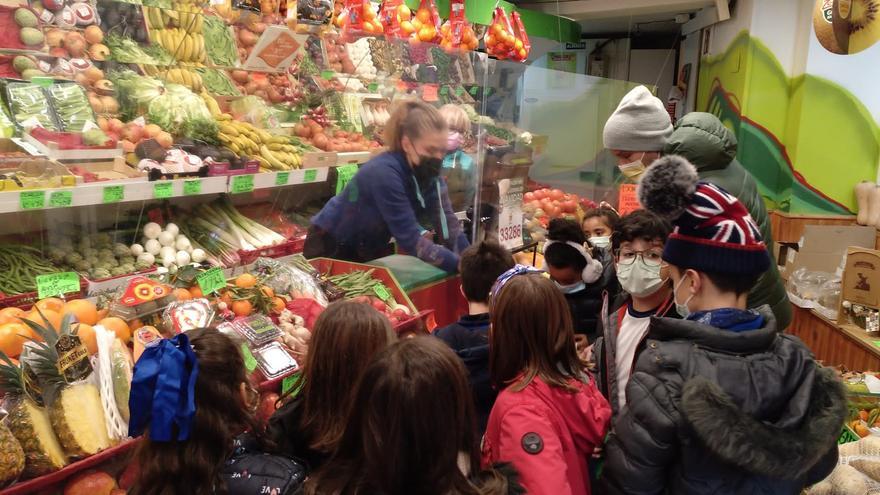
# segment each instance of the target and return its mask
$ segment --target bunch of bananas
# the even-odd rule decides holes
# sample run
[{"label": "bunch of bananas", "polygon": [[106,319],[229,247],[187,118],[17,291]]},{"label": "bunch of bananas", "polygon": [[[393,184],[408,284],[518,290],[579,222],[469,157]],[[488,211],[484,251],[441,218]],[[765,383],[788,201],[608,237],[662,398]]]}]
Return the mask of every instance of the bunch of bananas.
[{"label": "bunch of bananas", "polygon": [[228,114],[222,114],[216,117],[219,123],[219,139],[223,145],[238,155],[248,156],[260,162],[262,171],[281,170],[288,170],[301,168],[302,160],[296,149],[290,142],[289,137],[273,135],[248,123],[237,121]]},{"label": "bunch of bananas", "polygon": [[205,40],[203,34],[203,14],[197,6],[184,3],[178,3],[175,10],[163,9],[155,7],[144,6],[145,16],[152,41],[159,44],[181,62],[204,63],[206,58]]},{"label": "bunch of bananas", "polygon": [[187,87],[196,93],[203,92],[204,86],[201,75],[197,72],[187,67],[161,67],[144,65],[143,70],[147,75],[158,78],[167,82],[181,85]]}]

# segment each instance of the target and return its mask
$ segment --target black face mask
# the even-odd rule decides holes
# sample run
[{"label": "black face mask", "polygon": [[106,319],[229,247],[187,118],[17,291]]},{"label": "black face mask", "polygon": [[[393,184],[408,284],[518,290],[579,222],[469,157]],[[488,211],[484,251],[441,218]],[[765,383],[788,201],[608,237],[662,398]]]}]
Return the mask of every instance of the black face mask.
[{"label": "black face mask", "polygon": [[420,187],[424,188],[430,184],[432,180],[439,176],[442,167],[443,159],[439,158],[420,156],[418,165],[413,168],[413,173]]}]

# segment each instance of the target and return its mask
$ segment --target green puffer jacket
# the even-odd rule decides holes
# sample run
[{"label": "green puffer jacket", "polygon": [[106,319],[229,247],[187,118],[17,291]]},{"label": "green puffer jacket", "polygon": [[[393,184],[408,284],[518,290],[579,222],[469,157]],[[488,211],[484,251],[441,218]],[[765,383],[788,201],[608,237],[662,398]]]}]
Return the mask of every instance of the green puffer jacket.
[{"label": "green puffer jacket", "polygon": [[[758,225],[771,257],[773,260],[773,245],[770,222],[763,199],[759,193],[755,180],[736,159],[738,143],[734,134],[721,123],[712,113],[693,112],[684,116],[677,124],[664,150],[664,154],[673,154],[683,156],[696,166],[701,179],[719,185],[737,198],[742,202]],[[770,269],[762,275],[748,296],[748,305],[753,308],[766,304],[770,305],[780,331],[787,328],[792,318],[791,306],[775,262],[771,264]]]}]

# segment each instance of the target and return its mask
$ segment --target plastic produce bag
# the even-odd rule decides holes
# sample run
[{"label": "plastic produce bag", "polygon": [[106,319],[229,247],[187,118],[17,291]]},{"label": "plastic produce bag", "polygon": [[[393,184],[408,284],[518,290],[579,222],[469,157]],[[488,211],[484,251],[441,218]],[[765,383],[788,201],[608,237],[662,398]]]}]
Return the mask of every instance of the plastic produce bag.
[{"label": "plastic produce bag", "polygon": [[[387,0],[381,3],[379,10],[379,19],[382,25],[386,37],[397,38],[404,38],[412,35],[411,12],[405,4],[403,0]],[[406,21],[411,28],[407,31],[403,30],[401,23]]]},{"label": "plastic produce bag", "polygon": [[27,83],[12,82],[6,86],[7,98],[11,112],[19,126],[25,129],[36,127],[42,127],[49,130],[55,131],[59,130],[55,114],[53,112],[47,95],[43,88],[35,84]]},{"label": "plastic produce bag", "polygon": [[513,29],[509,19],[503,8],[498,7],[494,10],[493,19],[486,36],[486,50],[489,55],[501,60],[509,58],[511,50],[514,48],[516,39],[513,33]]},{"label": "plastic produce bag", "polygon": [[430,43],[439,43],[441,26],[440,17],[434,0],[421,0],[420,5],[415,14],[411,22],[414,31],[410,39],[411,43],[417,43],[421,42]]},{"label": "plastic produce bag", "polygon": [[370,0],[346,0],[343,15],[343,25],[341,34],[343,41],[350,42],[362,36],[373,36],[383,34],[384,30],[376,12],[373,8]]},{"label": "plastic produce bag", "polygon": [[478,41],[473,29],[466,18],[465,11],[465,4],[463,0],[452,0],[450,7],[450,14],[449,19],[445,22],[441,28],[441,48],[451,52],[459,50],[463,52],[475,50],[478,46]]},{"label": "plastic produce bag", "polygon": [[312,273],[308,273],[290,264],[270,258],[258,258],[254,266],[257,272],[268,276],[263,283],[279,294],[292,294],[296,297],[307,297],[313,299],[324,307],[329,303],[322,289]]},{"label": "plastic produce bag", "polygon": [[514,11],[511,16],[511,21],[513,25],[515,39],[513,48],[511,49],[510,58],[516,61],[525,62],[528,58],[530,52],[531,46],[530,40],[522,22],[519,12]]},{"label": "plastic produce bag", "polygon": [[47,90],[50,96],[62,130],[70,132],[82,132],[90,128],[94,129],[98,128],[95,117],[84,89],[80,85],[73,83],[51,85]]},{"label": "plastic produce bag", "polygon": [[7,109],[4,104],[0,103],[0,137],[7,138],[13,137],[15,135],[16,131],[15,123],[13,121],[10,117]]}]

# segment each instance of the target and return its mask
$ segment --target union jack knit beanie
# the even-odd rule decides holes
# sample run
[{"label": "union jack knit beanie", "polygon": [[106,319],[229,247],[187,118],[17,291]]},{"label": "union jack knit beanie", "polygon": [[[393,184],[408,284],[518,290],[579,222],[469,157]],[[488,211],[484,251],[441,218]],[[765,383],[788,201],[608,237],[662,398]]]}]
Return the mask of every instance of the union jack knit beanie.
[{"label": "union jack knit beanie", "polygon": [[671,155],[659,159],[649,166],[639,183],[637,195],[644,208],[670,220],[674,227],[665,244],[663,258],[669,263],[682,268],[689,268],[704,272],[749,275],[762,273],[769,268],[770,258],[757,225],[746,209],[738,199],[717,185],[700,180],[696,168],[683,157]]}]

